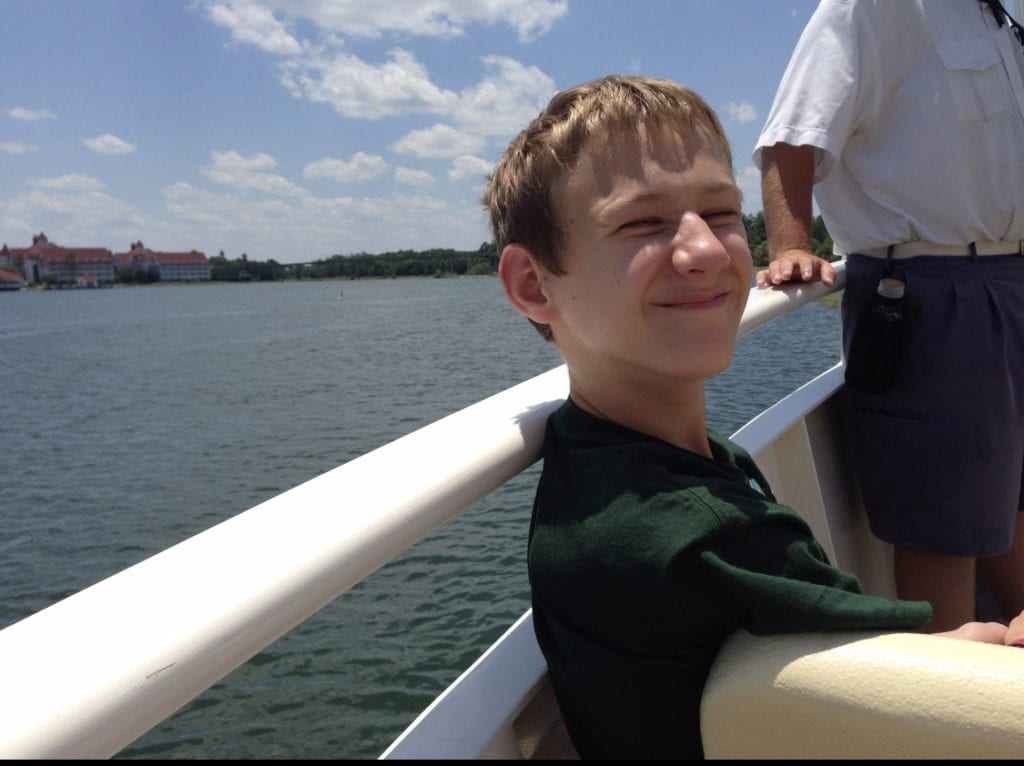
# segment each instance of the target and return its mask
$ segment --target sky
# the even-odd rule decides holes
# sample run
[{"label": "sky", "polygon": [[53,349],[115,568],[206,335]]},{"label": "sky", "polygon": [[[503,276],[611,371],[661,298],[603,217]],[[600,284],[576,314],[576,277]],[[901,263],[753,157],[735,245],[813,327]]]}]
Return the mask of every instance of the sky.
[{"label": "sky", "polygon": [[103,247],[122,253],[138,240],[155,251],[200,251],[210,255],[294,264],[345,254],[440,248],[473,250],[492,239],[480,201],[488,174],[509,142],[559,90],[609,74],[642,74],[673,79],[699,92],[719,114],[733,147],[735,168],[747,214],[761,211],[760,176],[750,157],[790,54],[818,0],[0,0],[0,244],[26,248],[40,231],[64,247]]}]

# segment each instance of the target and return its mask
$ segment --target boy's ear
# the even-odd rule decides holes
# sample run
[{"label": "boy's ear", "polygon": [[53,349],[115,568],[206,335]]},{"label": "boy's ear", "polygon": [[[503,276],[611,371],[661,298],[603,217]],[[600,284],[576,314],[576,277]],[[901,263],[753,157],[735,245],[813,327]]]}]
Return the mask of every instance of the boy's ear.
[{"label": "boy's ear", "polygon": [[558,311],[546,288],[545,281],[551,275],[537,261],[528,248],[518,243],[513,243],[504,247],[499,264],[499,274],[507,296],[515,309],[528,318],[539,324],[548,324],[558,316]]}]

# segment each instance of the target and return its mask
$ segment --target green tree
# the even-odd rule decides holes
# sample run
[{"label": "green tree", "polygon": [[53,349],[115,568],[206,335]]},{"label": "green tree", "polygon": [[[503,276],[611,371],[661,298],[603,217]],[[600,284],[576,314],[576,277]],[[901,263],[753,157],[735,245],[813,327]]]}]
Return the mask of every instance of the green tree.
[{"label": "green tree", "polygon": [[757,213],[752,215],[743,214],[742,218],[747,235],[749,245],[752,250],[767,239],[763,210]]}]

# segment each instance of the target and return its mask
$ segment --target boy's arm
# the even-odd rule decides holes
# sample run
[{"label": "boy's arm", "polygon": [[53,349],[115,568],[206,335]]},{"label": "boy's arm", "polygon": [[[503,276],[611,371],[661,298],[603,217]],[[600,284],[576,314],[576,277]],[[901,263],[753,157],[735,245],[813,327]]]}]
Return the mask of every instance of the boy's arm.
[{"label": "boy's arm", "polygon": [[734,627],[742,627],[756,635],[783,633],[871,630],[915,631],[927,624],[932,612],[927,602],[898,601],[864,593],[856,576],[832,566],[804,522],[786,507],[761,502],[754,504],[736,497],[737,505],[751,505],[745,519],[728,514],[727,502],[719,506],[727,521],[715,536],[706,538],[676,561],[680,602],[694,624],[714,623],[723,605],[729,605]]},{"label": "boy's arm", "polygon": [[762,194],[770,257],[769,267],[757,273],[757,288],[794,280],[809,282],[820,280],[831,287],[835,278],[835,270],[826,260],[812,254],[812,195],[814,172],[814,147],[808,145],[794,146],[784,143],[778,143],[762,149]]}]

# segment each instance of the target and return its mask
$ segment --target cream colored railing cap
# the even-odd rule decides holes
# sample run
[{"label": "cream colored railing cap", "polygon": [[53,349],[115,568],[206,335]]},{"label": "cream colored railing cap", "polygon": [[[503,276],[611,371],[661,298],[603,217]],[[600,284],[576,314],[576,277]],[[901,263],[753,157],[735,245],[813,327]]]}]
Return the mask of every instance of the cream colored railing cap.
[{"label": "cream colored railing cap", "polygon": [[896,633],[880,634],[854,633],[816,634],[756,637],[741,630],[728,641],[719,654],[705,690],[700,720],[707,758],[1024,758],[1024,650],[921,634]]}]

